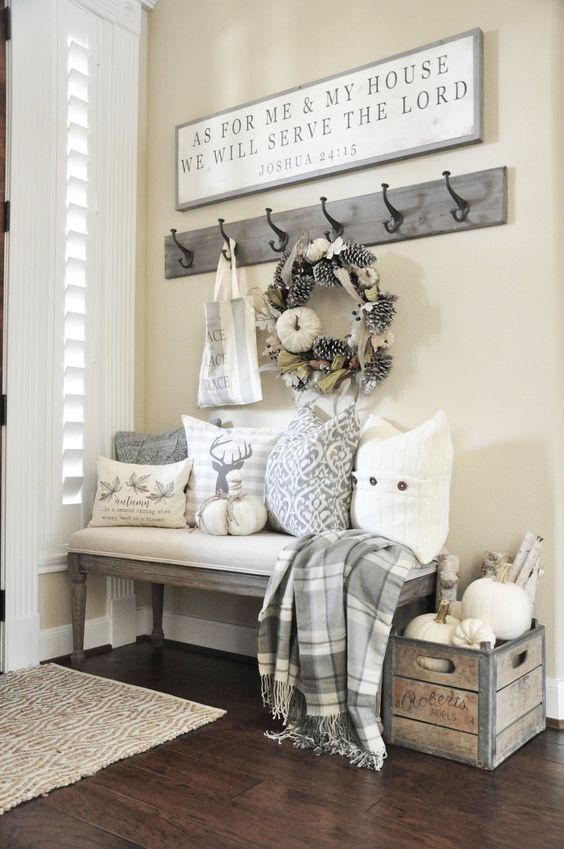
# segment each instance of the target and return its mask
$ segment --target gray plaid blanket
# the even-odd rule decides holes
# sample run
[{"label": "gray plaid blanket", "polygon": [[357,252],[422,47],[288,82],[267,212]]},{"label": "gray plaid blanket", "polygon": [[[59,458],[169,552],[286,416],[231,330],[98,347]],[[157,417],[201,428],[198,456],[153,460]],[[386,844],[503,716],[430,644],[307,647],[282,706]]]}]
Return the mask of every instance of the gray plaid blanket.
[{"label": "gray plaid blanket", "polygon": [[267,734],[276,740],[291,739],[296,746],[346,756],[354,766],[381,769],[387,751],[381,736],[376,704],[384,657],[392,620],[405,578],[417,561],[411,551],[400,545],[361,530],[345,530],[305,536],[297,539],[279,554],[266,591],[263,607],[259,615],[258,658],[263,700],[275,718],[281,718],[286,728],[280,734]]}]

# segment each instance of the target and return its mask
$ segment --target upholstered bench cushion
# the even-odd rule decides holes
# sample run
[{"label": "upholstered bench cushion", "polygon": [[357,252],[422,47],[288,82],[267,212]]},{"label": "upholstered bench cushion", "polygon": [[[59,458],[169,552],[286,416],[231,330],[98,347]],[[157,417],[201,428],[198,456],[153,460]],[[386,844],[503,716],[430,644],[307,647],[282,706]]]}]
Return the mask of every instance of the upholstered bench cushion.
[{"label": "upholstered bench cushion", "polygon": [[[278,553],[296,538],[284,534],[266,531],[250,536],[213,536],[191,528],[174,529],[147,527],[125,527],[88,528],[73,533],[68,544],[69,552],[187,566],[193,566],[224,571],[253,574],[266,576],[270,575]],[[409,578],[435,572],[436,564],[416,569]]]},{"label": "upholstered bench cushion", "polygon": [[244,537],[230,536],[212,536],[195,529],[185,529],[124,527],[88,528],[73,533],[68,544],[68,552],[73,552],[138,560],[149,562],[196,566],[225,571],[270,575],[277,555],[294,538],[285,534],[266,532]]}]

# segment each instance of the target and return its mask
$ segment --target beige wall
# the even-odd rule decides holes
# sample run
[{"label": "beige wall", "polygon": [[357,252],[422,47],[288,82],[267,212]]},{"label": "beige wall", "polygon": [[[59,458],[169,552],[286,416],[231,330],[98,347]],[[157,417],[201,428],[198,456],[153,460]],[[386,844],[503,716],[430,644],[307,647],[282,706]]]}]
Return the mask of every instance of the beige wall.
[{"label": "beige wall", "polygon": [[[42,574],[39,580],[40,626],[42,630],[66,625],[71,623],[71,592],[69,576],[66,572]],[[89,576],[88,581],[86,620],[106,616],[106,579],[99,576]]]},{"label": "beige wall", "polygon": [[[357,1],[344,5],[340,0],[240,0],[160,0],[149,19],[148,68],[147,210],[144,415],[146,428],[156,430],[178,424],[181,413],[197,414],[195,398],[203,335],[202,303],[211,294],[212,274],[166,282],[163,272],[163,238],[172,226],[181,231],[215,225],[219,214],[228,221],[260,215],[267,204],[279,210],[317,203],[320,193],[333,199],[371,192],[385,179],[393,187],[438,178],[445,167],[455,174],[503,165],[509,168],[509,222],[506,226],[377,248],[383,283],[400,295],[393,374],[384,387],[363,405],[406,426],[415,426],[442,406],[450,419],[456,449],[449,548],[462,557],[465,583],[476,574],[484,548],[513,551],[527,529],[546,537],[545,569],[537,613],[549,629],[549,675],[564,677],[562,486],[562,403],[561,334],[564,327],[560,286],[562,267],[562,214],[557,161],[562,149],[562,42],[564,6],[557,0],[475,0],[469,4],[440,0]],[[174,210],[174,128],[177,124],[476,27],[485,33],[485,143],[427,156],[179,213]],[[224,415],[238,424],[284,422],[292,415],[292,400],[282,384],[266,374],[263,379],[266,400],[249,408],[224,411]],[[248,269],[249,284],[265,286],[274,266]]]}]

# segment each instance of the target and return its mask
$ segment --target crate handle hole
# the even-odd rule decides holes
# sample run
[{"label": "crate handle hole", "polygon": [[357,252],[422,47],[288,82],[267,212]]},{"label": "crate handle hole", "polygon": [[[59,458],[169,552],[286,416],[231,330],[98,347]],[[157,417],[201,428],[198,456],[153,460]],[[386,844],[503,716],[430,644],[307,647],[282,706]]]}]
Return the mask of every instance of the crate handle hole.
[{"label": "crate handle hole", "polygon": [[512,659],[512,664],[513,670],[521,666],[525,663],[528,653],[528,649],[522,652],[514,655]]},{"label": "crate handle hole", "polygon": [[427,656],[423,656],[419,655],[416,659],[417,664],[422,668],[427,670],[449,674],[453,673],[455,670],[455,665],[452,660],[444,658],[435,658]]}]

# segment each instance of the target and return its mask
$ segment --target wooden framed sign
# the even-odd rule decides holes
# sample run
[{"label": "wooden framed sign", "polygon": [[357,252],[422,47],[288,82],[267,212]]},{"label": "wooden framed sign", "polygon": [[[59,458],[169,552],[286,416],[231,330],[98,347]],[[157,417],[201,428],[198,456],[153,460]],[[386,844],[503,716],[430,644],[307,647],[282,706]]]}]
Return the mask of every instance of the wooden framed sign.
[{"label": "wooden framed sign", "polygon": [[483,127],[482,90],[482,30],[476,29],[343,73],[176,126],[176,209],[184,210],[289,184],[438,150],[482,141]]}]

